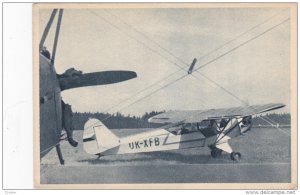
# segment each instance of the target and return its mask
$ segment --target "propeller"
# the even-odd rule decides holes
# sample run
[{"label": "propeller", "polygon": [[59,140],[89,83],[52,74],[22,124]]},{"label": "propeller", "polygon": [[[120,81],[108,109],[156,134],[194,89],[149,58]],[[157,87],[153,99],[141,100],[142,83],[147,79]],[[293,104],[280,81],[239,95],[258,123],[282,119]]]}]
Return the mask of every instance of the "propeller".
[{"label": "propeller", "polygon": [[[137,76],[136,72],[132,71],[119,70],[117,71],[107,71],[88,73],[82,74],[81,71],[76,71],[74,68],[72,74],[67,74],[66,76],[62,75],[58,75],[59,83],[60,83],[61,91],[69,89],[83,87],[99,85],[103,85],[116,83],[128,80],[134,78],[138,77]],[[69,71],[70,69],[65,72],[71,71]]]},{"label": "propeller", "polygon": [[[56,124],[56,128],[50,128],[45,123],[41,125],[40,142],[40,155],[41,157],[48,153],[55,146],[61,164],[64,164],[64,162],[60,148],[59,141],[61,141],[61,136],[62,128],[66,129],[68,142],[74,147],[75,147],[79,144],[73,139],[72,134],[71,122],[72,118],[70,115],[72,114],[71,106],[65,103],[60,99],[61,91],[74,88],[117,83],[138,77],[136,73],[132,71],[119,70],[115,71],[107,71],[88,73],[83,74],[82,72],[71,68],[67,70],[62,74],[57,74],[54,67],[59,35],[63,13],[63,9],[54,9],[42,35],[39,46],[40,58],[40,84],[42,83],[40,90],[40,105],[45,108],[41,113],[42,119],[46,121],[49,120],[52,124]],[[58,17],[52,51],[52,56],[51,54],[44,45],[48,34],[57,12],[58,12]],[[55,109],[48,112],[45,107],[45,102],[52,99]],[[61,129],[57,124],[60,119],[63,124]],[[42,78],[41,75],[48,75],[47,79]],[[63,107],[59,107],[60,103]]]}]

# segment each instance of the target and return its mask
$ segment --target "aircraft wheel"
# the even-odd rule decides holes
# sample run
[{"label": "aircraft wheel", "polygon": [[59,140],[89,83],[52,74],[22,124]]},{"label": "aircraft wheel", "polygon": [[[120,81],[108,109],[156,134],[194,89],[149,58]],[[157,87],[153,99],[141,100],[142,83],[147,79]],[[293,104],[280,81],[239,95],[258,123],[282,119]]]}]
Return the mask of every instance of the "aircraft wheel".
[{"label": "aircraft wheel", "polygon": [[220,157],[222,152],[223,151],[217,148],[213,149],[211,151],[211,156],[214,158]]},{"label": "aircraft wheel", "polygon": [[241,154],[238,152],[232,152],[231,155],[231,159],[234,161],[239,161],[241,158]]}]

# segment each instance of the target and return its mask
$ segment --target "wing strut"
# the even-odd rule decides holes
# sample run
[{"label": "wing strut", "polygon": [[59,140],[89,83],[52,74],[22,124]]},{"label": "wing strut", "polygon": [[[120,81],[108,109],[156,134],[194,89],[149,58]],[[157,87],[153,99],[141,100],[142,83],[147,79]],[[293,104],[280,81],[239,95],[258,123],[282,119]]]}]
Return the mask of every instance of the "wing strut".
[{"label": "wing strut", "polygon": [[64,165],[64,160],[61,152],[60,145],[59,143],[57,146],[56,144],[56,149],[59,159],[61,165]]}]

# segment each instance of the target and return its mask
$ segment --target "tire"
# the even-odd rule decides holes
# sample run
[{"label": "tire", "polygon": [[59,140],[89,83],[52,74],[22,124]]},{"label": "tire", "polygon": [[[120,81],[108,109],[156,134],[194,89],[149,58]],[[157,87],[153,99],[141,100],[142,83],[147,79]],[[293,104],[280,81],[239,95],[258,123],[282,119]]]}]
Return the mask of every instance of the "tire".
[{"label": "tire", "polygon": [[230,156],[231,156],[231,160],[235,161],[239,161],[241,158],[241,154],[238,152],[232,152]]},{"label": "tire", "polygon": [[221,150],[217,148],[213,149],[211,151],[211,156],[214,158],[220,157],[222,153],[222,150]]}]

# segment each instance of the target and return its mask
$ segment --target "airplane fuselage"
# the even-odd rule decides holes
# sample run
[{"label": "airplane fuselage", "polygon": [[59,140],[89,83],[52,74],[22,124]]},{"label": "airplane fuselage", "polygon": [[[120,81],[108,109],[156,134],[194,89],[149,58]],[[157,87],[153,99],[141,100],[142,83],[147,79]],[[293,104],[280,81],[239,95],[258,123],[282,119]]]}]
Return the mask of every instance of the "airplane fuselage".
[{"label": "airplane fuselage", "polygon": [[117,154],[136,153],[171,150],[191,148],[209,146],[215,143],[216,139],[217,139],[217,135],[207,138],[203,136],[200,132],[193,132],[181,135],[177,135],[170,133],[163,129],[159,129],[152,132],[146,133],[149,135],[142,134],[138,134],[133,136],[127,137],[120,139],[120,144],[115,147],[105,151],[106,152],[100,153],[103,155],[113,155]]},{"label": "airplane fuselage", "polygon": [[61,96],[61,92],[55,70],[49,59],[42,55],[40,55],[40,80],[39,84],[40,100],[40,156],[42,157],[48,153],[60,140],[60,137],[62,129],[62,117]]},{"label": "airplane fuselage", "polygon": [[[90,154],[104,155],[112,155],[134,153],[139,153],[172,150],[201,147],[220,148],[229,153],[233,151],[228,144],[228,140],[232,138],[240,135],[245,131],[241,127],[241,119],[230,119],[227,123],[227,125],[222,128],[214,129],[214,127],[201,127],[198,123],[190,126],[190,128],[180,127],[176,130],[168,128],[161,128],[125,137],[120,138],[116,136],[100,121],[96,119],[89,119],[85,126],[83,137],[84,147],[85,151]],[[214,132],[214,134],[206,134],[208,128],[210,128],[209,132]],[[248,130],[251,126],[248,126]]]}]

